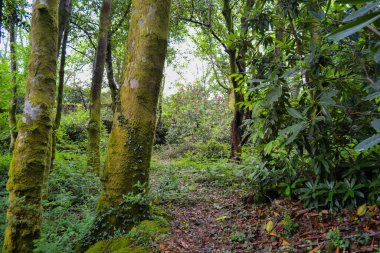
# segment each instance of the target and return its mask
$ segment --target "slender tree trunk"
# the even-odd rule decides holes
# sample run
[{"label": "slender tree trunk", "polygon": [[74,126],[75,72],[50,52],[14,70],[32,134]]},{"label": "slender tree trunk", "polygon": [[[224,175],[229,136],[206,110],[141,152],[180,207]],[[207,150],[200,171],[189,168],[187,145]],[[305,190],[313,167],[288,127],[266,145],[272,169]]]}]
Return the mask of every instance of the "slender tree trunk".
[{"label": "slender tree trunk", "polygon": [[0,42],[1,44],[2,32],[3,16],[3,11],[4,5],[3,0],[0,0]]},{"label": "slender tree trunk", "polygon": [[59,129],[61,121],[63,105],[63,96],[64,84],[65,72],[66,56],[66,52],[68,37],[70,30],[70,20],[72,8],[72,0],[61,0],[59,7],[59,20],[58,29],[59,27],[58,34],[59,34],[58,39],[58,52],[61,47],[61,53],[59,73],[59,80],[58,87],[57,102],[56,113],[53,128],[52,142],[51,155],[51,161],[50,170],[54,169],[54,163],[56,151],[56,144],[57,140],[56,131]]},{"label": "slender tree trunk", "polygon": [[[241,127],[243,119],[244,113],[239,107],[238,103],[243,102],[243,96],[239,93],[234,90],[238,88],[238,84],[235,79],[236,78],[231,78],[231,81],[233,88],[231,91],[233,96],[234,103],[233,114],[233,118],[231,124],[231,139],[230,160],[233,162],[239,162],[241,153],[241,140],[242,134]],[[232,10],[230,4],[230,0],[224,0],[223,4],[223,9],[222,13],[225,20],[226,27],[229,34],[234,34],[234,29],[232,17]],[[237,64],[237,52],[235,48],[230,47],[228,50],[230,70],[230,75],[238,73]]]},{"label": "slender tree trunk", "polygon": [[70,21],[72,6],[72,0],[60,0],[59,7],[58,29],[58,53],[60,49],[60,48],[63,43],[64,37],[65,32],[68,30]]},{"label": "slender tree trunk", "polygon": [[118,95],[118,87],[115,80],[114,75],[112,57],[112,48],[111,39],[110,35],[108,35],[107,51],[106,58],[106,62],[107,76],[109,87],[111,92],[112,106],[112,110],[114,114],[116,106],[117,105]]},{"label": "slender tree trunk", "polygon": [[57,140],[56,131],[59,129],[61,121],[63,105],[63,97],[64,81],[65,73],[66,55],[66,51],[69,31],[69,27],[67,27],[64,33],[62,44],[61,56],[60,60],[59,79],[58,89],[57,100],[57,105],[56,112],[53,129],[52,143],[52,147],[51,152],[52,152],[51,159],[51,163],[50,170],[54,168],[54,163],[56,151],[56,144]]},{"label": "slender tree trunk", "polygon": [[16,28],[17,17],[16,4],[13,4],[10,16],[9,24],[10,44],[11,71],[12,75],[11,81],[12,83],[12,98],[10,103],[9,112],[9,123],[11,139],[10,146],[10,152],[13,152],[18,132],[17,131],[17,121],[16,117],[17,109],[17,98],[18,94],[17,89],[18,89],[17,80],[17,67],[16,44],[16,33],[15,26]]},{"label": "slender tree trunk", "polygon": [[29,65],[24,110],[10,168],[9,177],[7,188],[9,192],[9,207],[7,211],[7,221],[3,251],[8,253],[33,252],[33,241],[39,238],[41,228],[43,187],[46,186],[46,171],[50,164],[50,144],[52,129],[52,113],[56,86],[57,44],[58,33],[57,28],[57,18],[58,0],[36,0],[33,4],[31,31],[32,50]]},{"label": "slender tree trunk", "polygon": [[125,200],[124,196],[131,194],[139,194],[144,195],[148,190],[150,165],[156,121],[157,107],[167,48],[170,0],[132,0],[132,14],[128,39],[128,50],[126,58],[126,66],[124,70],[125,79],[120,89],[120,106],[117,106],[113,121],[112,131],[110,137],[104,172],[101,179],[102,183],[102,190],[98,204],[96,220],[89,238],[95,238],[104,234],[111,236],[117,231],[128,231],[136,223],[146,218],[149,213],[149,204],[143,200],[137,202]]},{"label": "slender tree trunk", "polygon": [[109,23],[112,1],[113,0],[103,0],[102,8],[100,14],[99,31],[98,42],[96,56],[93,73],[91,89],[90,104],[90,117],[88,127],[88,164],[97,175],[100,171],[100,139],[101,117],[101,87],[102,85],[104,68],[106,57],[108,34]]}]

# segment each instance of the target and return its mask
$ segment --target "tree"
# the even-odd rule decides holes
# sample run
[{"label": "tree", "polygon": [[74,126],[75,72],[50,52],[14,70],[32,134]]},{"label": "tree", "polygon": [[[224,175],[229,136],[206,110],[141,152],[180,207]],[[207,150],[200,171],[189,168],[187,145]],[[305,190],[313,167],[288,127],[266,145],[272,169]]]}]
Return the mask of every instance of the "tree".
[{"label": "tree", "polygon": [[102,191],[99,199],[95,223],[86,244],[94,242],[94,239],[105,235],[111,236],[117,231],[129,230],[136,223],[147,217],[149,210],[149,205],[141,198],[137,201],[133,201],[125,196],[143,196],[148,190],[149,171],[156,120],[157,107],[167,47],[170,0],[146,0],[142,1],[134,0],[132,4],[132,13],[128,39],[128,51],[126,57],[126,65],[124,71],[124,81],[120,89],[120,100],[115,111],[103,175],[101,179],[102,183]]},{"label": "tree", "polygon": [[57,140],[56,133],[57,129],[59,129],[61,121],[63,104],[64,76],[65,78],[66,53],[69,31],[70,33],[70,20],[72,8],[72,0],[62,0],[59,5],[59,9],[58,36],[58,51],[61,49],[60,65],[59,70],[59,80],[58,87],[57,102],[56,113],[53,127],[52,146],[51,153],[52,151],[51,160],[51,164],[50,169],[52,169],[54,164],[56,145]]},{"label": "tree", "polygon": [[11,134],[10,152],[13,152],[14,147],[18,132],[17,131],[17,121],[16,117],[17,105],[17,91],[18,87],[17,82],[17,68],[16,45],[16,30],[18,17],[17,12],[17,5],[14,1],[12,4],[8,2],[9,8],[9,16],[8,20],[9,24],[10,48],[11,63],[12,83],[12,98],[10,103],[9,112],[9,126]]},{"label": "tree", "polygon": [[58,0],[48,0],[44,1],[34,1],[33,5],[31,27],[31,36],[32,50],[30,59],[25,101],[23,114],[11,164],[7,186],[10,204],[7,213],[7,222],[3,252],[33,252],[33,243],[40,235],[42,212],[42,197],[47,180],[47,170],[50,165],[50,156],[52,125],[52,111],[54,102],[57,58],[57,40],[58,36],[57,25],[57,16]]},{"label": "tree", "polygon": [[108,35],[109,22],[110,14],[111,10],[112,0],[103,0],[100,17],[99,28],[98,43],[96,53],[96,57],[94,65],[92,82],[91,86],[90,107],[90,117],[88,127],[88,163],[95,173],[99,174],[100,170],[100,138],[101,116],[101,90],[107,49]]}]

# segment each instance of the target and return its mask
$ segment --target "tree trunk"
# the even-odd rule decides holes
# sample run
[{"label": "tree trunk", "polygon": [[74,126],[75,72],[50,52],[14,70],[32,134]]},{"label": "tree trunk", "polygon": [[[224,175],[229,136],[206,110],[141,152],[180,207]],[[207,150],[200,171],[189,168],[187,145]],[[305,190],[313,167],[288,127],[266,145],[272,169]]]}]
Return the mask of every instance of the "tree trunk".
[{"label": "tree trunk", "polygon": [[69,26],[69,23],[71,15],[72,5],[72,1],[70,0],[60,0],[59,7],[58,36],[58,53],[63,42],[64,38],[64,34],[67,30]]},{"label": "tree trunk", "polygon": [[33,9],[31,27],[31,37],[32,49],[28,73],[24,110],[10,168],[9,177],[7,188],[9,192],[9,207],[7,211],[7,223],[3,251],[8,253],[33,252],[33,241],[39,238],[40,234],[42,213],[42,194],[46,185],[46,171],[50,164],[49,154],[51,148],[49,144],[52,131],[52,113],[56,86],[57,44],[58,33],[57,28],[57,18],[58,0],[36,0],[33,4]]},{"label": "tree trunk", "polygon": [[[232,77],[231,81],[233,88],[231,91],[234,99],[233,118],[231,124],[231,139],[230,160],[233,162],[240,162],[241,146],[241,136],[242,138],[241,128],[244,112],[239,108],[238,104],[243,101],[243,96],[234,90],[238,88],[238,84],[233,76]],[[232,16],[232,10],[230,6],[230,0],[224,0],[224,4],[222,13],[225,20],[226,27],[229,34],[233,34],[234,30]],[[230,75],[236,74],[238,72],[237,67],[237,52],[235,48],[230,47],[228,50],[230,70]]]},{"label": "tree trunk", "polygon": [[[72,0],[60,1],[59,12],[59,23],[58,52],[62,45],[61,53],[59,74],[59,78],[57,100],[57,105],[55,118],[53,128],[51,155],[51,161],[50,170],[52,170],[54,166],[54,163],[56,151],[56,144],[57,140],[56,131],[59,129],[61,121],[63,105],[63,95],[64,81],[66,58],[66,52],[68,37],[70,30],[70,21],[72,6]],[[60,36],[63,36],[62,42]]]},{"label": "tree trunk", "polygon": [[[96,220],[89,238],[98,238],[104,234],[111,236],[117,231],[128,231],[136,223],[146,218],[149,213],[149,205],[144,197],[148,189],[150,164],[156,121],[157,106],[167,48],[170,0],[133,0],[132,5],[133,7],[128,39],[128,50],[126,58],[126,66],[124,70],[125,79],[120,89],[120,104],[116,109],[114,116],[112,131],[110,137],[104,172],[101,179],[102,183],[102,191],[98,204]],[[135,196],[142,196],[141,201],[135,201],[124,198],[131,194]],[[87,243],[95,242],[91,240]]]},{"label": "tree trunk", "polygon": [[112,49],[111,38],[109,34],[108,36],[107,51],[106,60],[107,76],[109,87],[111,92],[112,106],[112,110],[114,114],[116,106],[117,105],[118,95],[118,87],[115,80],[114,75],[112,57]]},{"label": "tree trunk", "polygon": [[3,11],[4,5],[3,0],[0,0],[0,44],[1,42],[2,35],[2,31],[3,15]]},{"label": "tree trunk", "polygon": [[99,175],[100,169],[100,138],[101,116],[101,89],[103,78],[104,67],[105,63],[107,47],[107,43],[109,23],[112,1],[113,0],[103,0],[102,8],[100,14],[99,31],[98,42],[94,67],[92,80],[90,102],[90,117],[88,127],[88,164],[95,173]]},{"label": "tree trunk", "polygon": [[11,69],[12,76],[11,80],[12,84],[12,98],[10,103],[9,112],[9,123],[11,139],[10,146],[10,153],[13,152],[18,132],[17,131],[17,121],[16,117],[17,109],[17,91],[18,87],[17,82],[17,67],[16,44],[16,32],[15,28],[16,28],[17,17],[16,4],[13,4],[9,18],[10,47]]}]

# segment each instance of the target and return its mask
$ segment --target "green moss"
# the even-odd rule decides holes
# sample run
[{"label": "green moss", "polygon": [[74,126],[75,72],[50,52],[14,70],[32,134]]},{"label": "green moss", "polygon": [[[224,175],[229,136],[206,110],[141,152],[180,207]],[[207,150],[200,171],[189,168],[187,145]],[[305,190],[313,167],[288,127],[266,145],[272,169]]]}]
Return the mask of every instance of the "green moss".
[{"label": "green moss", "polygon": [[144,220],[138,225],[132,228],[132,229],[126,236],[119,238],[111,240],[105,241],[101,241],[92,246],[86,253],[100,253],[104,252],[117,253],[142,253],[149,252],[149,243],[155,240],[160,236],[167,234],[170,230],[169,223],[163,218],[158,218],[154,220]]},{"label": "green moss", "polygon": [[149,250],[139,247],[135,247],[137,248],[125,248],[112,252],[115,253],[148,253],[149,251]]},{"label": "green moss", "polygon": [[94,245],[88,250],[87,249],[86,253],[94,253],[105,252],[105,251],[107,247],[107,242],[105,241],[101,241],[99,242]]}]

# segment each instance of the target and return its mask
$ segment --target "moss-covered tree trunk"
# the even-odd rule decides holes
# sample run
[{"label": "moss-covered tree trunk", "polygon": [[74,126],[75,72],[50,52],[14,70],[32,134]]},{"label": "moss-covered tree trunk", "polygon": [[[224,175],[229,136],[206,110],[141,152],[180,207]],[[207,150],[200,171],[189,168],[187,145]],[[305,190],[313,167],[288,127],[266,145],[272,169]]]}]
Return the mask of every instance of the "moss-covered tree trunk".
[{"label": "moss-covered tree trunk", "polygon": [[[239,103],[243,101],[244,97],[239,93],[234,90],[238,88],[238,84],[234,77],[230,79],[231,81],[233,89],[231,91],[233,96],[233,100],[234,105],[233,110],[233,118],[231,124],[231,139],[230,160],[233,162],[240,162],[241,146],[241,141],[242,135],[241,126],[243,121],[244,111],[239,107]],[[225,20],[225,24],[229,35],[234,33],[234,26],[232,16],[232,10],[230,4],[230,0],[223,0],[223,9],[222,13]],[[230,74],[232,75],[238,73],[237,62],[237,51],[232,44],[228,49],[229,60]]]},{"label": "moss-covered tree trunk", "polygon": [[17,107],[17,98],[18,94],[17,89],[18,89],[17,78],[17,67],[16,44],[16,34],[17,12],[16,3],[14,3],[10,6],[9,23],[10,49],[11,67],[12,79],[11,77],[12,87],[12,98],[10,103],[9,112],[9,124],[11,141],[10,142],[10,149],[11,154],[13,152],[18,132],[17,131],[17,121],[16,117]]},{"label": "moss-covered tree trunk", "polygon": [[120,88],[120,102],[115,111],[112,130],[103,174],[101,178],[102,184],[102,190],[98,205],[96,221],[91,235],[87,238],[90,244],[95,236],[102,240],[104,235],[112,236],[115,231],[127,231],[136,223],[146,218],[149,212],[149,207],[143,197],[148,189],[149,173],[150,164],[156,121],[157,106],[167,48],[170,0],[132,0],[132,14],[128,39],[128,50],[126,58],[126,66],[124,70],[124,80]]},{"label": "moss-covered tree trunk", "polygon": [[54,103],[56,72],[57,38],[58,34],[57,21],[58,0],[34,0],[31,27],[31,37],[32,49],[28,72],[24,110],[10,168],[9,179],[7,184],[10,205],[7,211],[7,221],[3,251],[8,253],[33,252],[33,241],[39,238],[41,226],[42,208],[41,199],[44,191],[43,187],[46,183],[46,170],[50,164],[50,144],[52,129],[52,111]]},{"label": "moss-covered tree trunk", "polygon": [[112,0],[103,0],[100,16],[99,29],[98,42],[95,61],[94,65],[91,89],[90,104],[90,116],[88,126],[88,164],[95,173],[99,175],[100,169],[100,142],[101,120],[101,89],[103,78],[104,68],[106,56],[108,36],[108,32],[110,15],[111,10]]}]

